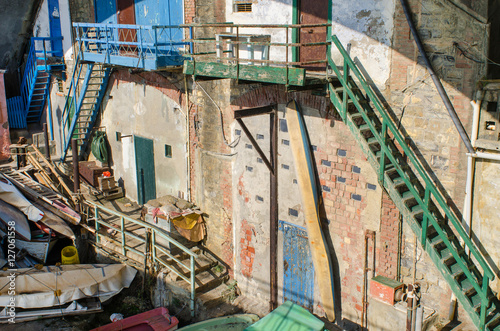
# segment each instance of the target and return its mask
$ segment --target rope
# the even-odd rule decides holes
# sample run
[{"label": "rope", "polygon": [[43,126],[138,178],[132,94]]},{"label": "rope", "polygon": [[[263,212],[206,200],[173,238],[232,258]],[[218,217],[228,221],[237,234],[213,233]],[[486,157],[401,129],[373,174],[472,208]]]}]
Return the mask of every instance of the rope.
[{"label": "rope", "polygon": [[92,153],[100,162],[107,163],[108,157],[107,140],[106,133],[102,131],[96,131],[94,138],[91,144],[91,149]]}]

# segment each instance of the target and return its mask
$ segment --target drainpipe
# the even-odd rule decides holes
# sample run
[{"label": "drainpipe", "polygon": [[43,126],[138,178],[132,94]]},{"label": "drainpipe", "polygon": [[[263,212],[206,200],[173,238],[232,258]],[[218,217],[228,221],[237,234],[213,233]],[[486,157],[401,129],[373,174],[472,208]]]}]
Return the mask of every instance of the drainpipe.
[{"label": "drainpipe", "polygon": [[186,109],[185,113],[186,121],[186,137],[187,167],[187,184],[186,188],[187,192],[187,199],[185,200],[191,201],[191,171],[190,167],[191,163],[191,158],[190,154],[191,150],[190,145],[190,125],[189,127],[190,122],[189,118],[190,118],[189,95],[187,80],[186,76],[184,76],[184,83],[186,102]]},{"label": "drainpipe", "polygon": [[411,14],[405,0],[400,0],[401,4],[407,20],[410,29],[413,37],[430,75],[443,102],[446,107],[451,118],[459,134],[469,153],[473,153],[474,151],[469,138],[443,86],[440,80],[436,75],[428,58],[420,39],[412,19]]}]

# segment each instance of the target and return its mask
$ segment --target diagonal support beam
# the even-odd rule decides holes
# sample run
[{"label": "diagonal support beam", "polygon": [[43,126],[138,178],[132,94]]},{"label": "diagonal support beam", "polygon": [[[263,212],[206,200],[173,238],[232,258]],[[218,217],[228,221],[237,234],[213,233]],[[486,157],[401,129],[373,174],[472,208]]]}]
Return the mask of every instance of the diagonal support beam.
[{"label": "diagonal support beam", "polygon": [[240,125],[246,135],[257,152],[264,162],[265,164],[273,175],[274,175],[274,170],[273,166],[268,159],[258,144],[241,118],[237,118],[236,120]]},{"label": "diagonal support beam", "polygon": [[252,108],[248,108],[234,111],[234,119],[238,119],[255,116],[268,114],[272,112],[273,112],[276,107],[276,104],[271,104],[271,105],[259,107]]}]

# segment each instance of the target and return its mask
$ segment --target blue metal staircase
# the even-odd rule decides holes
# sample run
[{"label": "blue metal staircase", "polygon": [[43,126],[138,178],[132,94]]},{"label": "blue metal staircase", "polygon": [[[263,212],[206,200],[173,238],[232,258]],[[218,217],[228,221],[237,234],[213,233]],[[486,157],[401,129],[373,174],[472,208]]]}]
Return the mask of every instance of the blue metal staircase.
[{"label": "blue metal staircase", "polygon": [[78,152],[80,159],[84,158],[87,149],[106,89],[110,74],[110,68],[100,64],[82,61],[79,53],[76,59],[71,82],[62,117],[62,126],[64,141],[63,152],[61,156],[61,161],[64,161],[71,146],[71,139],[76,139],[78,143]]},{"label": "blue metal staircase", "polygon": [[12,128],[26,128],[28,123],[36,123],[40,122],[49,92],[51,72],[64,70],[65,67],[62,61],[62,54],[58,51],[52,51],[49,44],[56,40],[62,39],[62,37],[54,38],[46,37],[32,37],[30,43],[28,56],[24,71],[21,87],[21,96],[12,98],[6,101],[8,105],[9,125]]},{"label": "blue metal staircase", "polygon": [[339,67],[328,54],[328,64],[335,74],[329,81],[329,92],[331,101],[359,144],[378,175],[379,182],[387,191],[420,241],[423,247],[445,279],[463,307],[479,330],[500,330],[500,302],[489,287],[489,283],[495,276],[485,260],[478,247],[474,244],[461,224],[460,219],[447,204],[445,198],[433,182],[427,171],[417,158],[379,99],[337,38],[333,35],[332,43],[343,57],[343,65]]}]

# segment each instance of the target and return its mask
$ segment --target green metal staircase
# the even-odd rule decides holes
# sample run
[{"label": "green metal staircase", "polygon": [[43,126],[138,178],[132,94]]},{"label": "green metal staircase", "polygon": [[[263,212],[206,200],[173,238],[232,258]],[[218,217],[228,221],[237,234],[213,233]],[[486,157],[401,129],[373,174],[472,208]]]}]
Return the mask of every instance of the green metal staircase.
[{"label": "green metal staircase", "polygon": [[100,64],[81,61],[79,55],[76,60],[71,83],[65,105],[62,118],[63,118],[62,128],[64,133],[64,141],[63,152],[61,156],[61,161],[64,161],[71,146],[71,139],[76,139],[78,144],[79,154],[80,159],[84,158],[93,130],[107,86],[110,74],[110,68]]},{"label": "green metal staircase", "polygon": [[337,37],[333,35],[331,47],[335,46],[342,56],[343,62],[339,68],[328,55],[329,66],[337,76],[329,81],[329,92],[331,101],[358,142],[370,163],[378,174],[379,183],[385,188],[419,239],[421,244],[445,279],[463,307],[479,330],[500,330],[500,302],[489,288],[489,281],[494,278],[493,272],[484,259],[477,246],[472,242],[457,216],[447,204],[445,198],[435,185],[427,172],[405,140],[403,136],[375,93],[341,44]]}]

